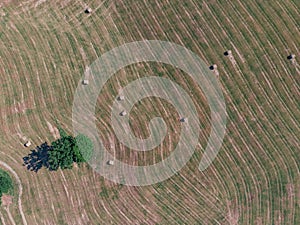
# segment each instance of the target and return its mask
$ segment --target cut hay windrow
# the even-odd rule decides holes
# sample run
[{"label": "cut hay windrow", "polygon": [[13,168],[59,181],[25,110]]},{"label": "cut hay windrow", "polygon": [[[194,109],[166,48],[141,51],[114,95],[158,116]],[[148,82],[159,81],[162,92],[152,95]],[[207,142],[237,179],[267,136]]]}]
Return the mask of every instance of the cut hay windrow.
[{"label": "cut hay windrow", "polygon": [[[20,207],[15,196],[9,209],[0,208],[0,223],[33,224],[235,224],[296,224],[300,222],[299,207],[300,198],[299,161],[300,117],[299,110],[300,82],[298,66],[286,57],[294,53],[294,60],[299,64],[300,34],[298,22],[300,18],[300,6],[298,1],[218,1],[199,2],[195,0],[149,1],[119,0],[87,1],[40,1],[30,0],[21,4],[9,3],[0,8],[1,21],[0,48],[0,70],[2,78],[0,84],[0,148],[1,160],[13,170],[20,179],[23,190],[21,205],[24,215],[20,215]],[[113,183],[103,178],[86,165],[76,166],[71,170],[52,172],[43,169],[36,173],[27,170],[22,164],[22,159],[30,149],[46,141],[50,144],[54,139],[56,129],[60,125],[70,133],[72,129],[72,106],[75,89],[79,82],[90,79],[83,76],[87,67],[105,52],[126,43],[145,39],[170,41],[186,47],[200,56],[208,67],[213,65],[225,97],[228,117],[227,131],[222,148],[213,164],[204,173],[197,170],[211,130],[210,110],[203,92],[187,74],[180,70],[164,64],[151,62],[134,64],[119,71],[108,81],[99,96],[96,108],[96,124],[105,145],[115,158],[132,165],[148,165],[157,163],[171,155],[178,141],[183,115],[177,115],[173,106],[158,98],[147,98],[137,104],[123,116],[130,116],[133,132],[137,137],[146,138],[149,134],[148,123],[153,116],[163,116],[168,126],[169,132],[161,145],[148,152],[138,152],[130,149],[117,140],[110,121],[112,103],[119,96],[120,90],[134,80],[147,76],[157,76],[167,78],[179,84],[191,97],[196,107],[201,125],[198,145],[194,155],[182,170],[166,181],[146,187],[130,187]],[[27,149],[24,145],[28,139],[32,143]],[[231,49],[230,56],[223,53]],[[112,168],[116,163],[109,163]],[[85,14],[87,8],[92,10]]]}]

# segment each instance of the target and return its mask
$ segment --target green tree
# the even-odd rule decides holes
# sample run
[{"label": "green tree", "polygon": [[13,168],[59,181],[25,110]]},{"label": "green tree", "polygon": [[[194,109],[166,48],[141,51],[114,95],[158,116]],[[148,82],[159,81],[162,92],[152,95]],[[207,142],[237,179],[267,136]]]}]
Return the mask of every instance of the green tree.
[{"label": "green tree", "polygon": [[59,127],[61,138],[58,139],[52,142],[50,146],[46,143],[42,145],[37,147],[37,151],[33,150],[27,157],[23,157],[24,163],[27,167],[27,169],[30,169],[36,172],[43,166],[47,167],[50,170],[55,171],[59,169],[71,169],[74,162],[79,163],[88,161],[91,157],[93,153],[93,143],[86,135],[79,134],[76,138],[72,136],[67,134],[63,129]]},{"label": "green tree", "polygon": [[68,135],[64,129],[60,126],[58,126],[58,130],[61,138],[63,137],[67,137]]},{"label": "green tree", "polygon": [[0,192],[3,193],[8,193],[11,188],[13,187],[12,182],[10,177],[2,176],[0,178]]},{"label": "green tree", "polygon": [[76,136],[75,141],[76,141],[76,145],[74,149],[74,161],[79,163],[81,162],[85,162],[90,160],[93,153],[94,145],[93,147],[93,142],[86,136],[82,134],[80,134]]},{"label": "green tree", "polygon": [[49,153],[49,169],[52,170],[56,170],[60,167],[62,169],[68,169],[72,168],[73,161],[74,149],[76,147],[76,143],[73,137],[71,136],[65,136],[53,142],[52,143],[52,149]]},{"label": "green tree", "polygon": [[13,182],[11,178],[8,173],[0,169],[0,205],[1,203],[1,198],[3,193],[8,194],[13,190]]},{"label": "green tree", "polygon": [[52,142],[51,149],[48,154],[49,156],[49,170],[56,170],[59,168],[64,169],[68,169],[72,168],[74,162],[79,163],[88,161],[91,157],[93,152],[93,144],[91,140],[87,137],[81,134],[79,134],[76,138],[66,135],[57,140]]}]

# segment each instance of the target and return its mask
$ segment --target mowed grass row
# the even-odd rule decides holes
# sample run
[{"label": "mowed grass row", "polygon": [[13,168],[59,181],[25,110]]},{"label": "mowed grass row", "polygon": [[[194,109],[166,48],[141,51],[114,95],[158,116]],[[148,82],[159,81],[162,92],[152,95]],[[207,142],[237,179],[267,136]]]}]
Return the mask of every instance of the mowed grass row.
[{"label": "mowed grass row", "polygon": [[[220,72],[220,78],[226,98],[229,117],[227,134],[223,148],[213,166],[204,173],[198,173],[197,168],[207,138],[206,134],[200,137],[201,146],[189,164],[178,175],[160,184],[142,188],[120,187],[109,182],[100,182],[100,177],[85,167],[56,174],[40,171],[37,175],[28,172],[20,165],[14,165],[24,184],[24,208],[28,208],[27,217],[30,222],[39,224],[45,221],[56,223],[90,222],[135,223],[235,223],[276,223],[281,216],[281,223],[297,223],[297,182],[296,178],[299,173],[299,159],[296,142],[299,138],[299,108],[296,101],[299,94],[299,76],[295,76],[295,68],[286,61],[286,56],[291,52],[298,52],[299,35],[291,35],[297,31],[296,22],[299,15],[299,7],[295,2],[288,3],[258,4],[254,1],[242,2],[200,4],[196,1],[178,2],[159,2],[153,0],[149,2],[126,1],[101,4],[93,0],[89,3],[95,11],[90,15],[84,15],[80,3],[76,1],[64,7],[56,4],[41,7],[12,18],[13,28],[1,36],[2,43],[7,43],[1,50],[5,82],[1,82],[3,95],[2,101],[7,108],[1,108],[1,115],[5,122],[2,128],[6,142],[11,144],[5,151],[15,158],[20,159],[26,154],[26,150],[21,150],[21,142],[17,133],[30,137],[37,144],[45,140],[54,140],[46,121],[54,125],[56,118],[69,132],[71,128],[71,108],[73,92],[86,66],[107,50],[130,41],[146,39],[158,39],[171,41],[186,46],[201,56],[208,65],[216,63]],[[119,88],[130,81],[129,72],[139,77],[141,72],[133,66],[131,70],[121,71],[109,84],[103,95],[111,101]],[[116,150],[120,158],[133,163],[145,163],[163,153],[167,156],[170,150],[139,156],[117,144]],[[99,128],[108,144],[112,134],[108,116],[100,118]],[[176,73],[175,79],[185,88],[195,89],[196,97],[201,92],[183,73]],[[146,135],[143,118],[139,110],[133,116],[141,136]],[[162,102],[145,101],[145,105],[138,107],[143,114],[155,104],[159,104],[159,112],[163,111]],[[23,113],[13,113],[16,103],[28,100],[28,109]],[[173,74],[159,65],[153,65],[148,73]],[[237,62],[236,67],[222,54],[226,49],[231,49]],[[207,125],[209,121],[209,111],[202,99],[197,106],[206,108],[201,116]],[[110,113],[109,104],[102,105],[100,97],[99,113]],[[174,146],[175,137],[170,135],[167,146]],[[288,193],[287,184],[293,185],[293,193]],[[41,216],[45,214],[50,216],[45,219]],[[167,112],[173,108],[164,107]],[[83,185],[87,191],[81,191]],[[79,210],[83,205],[85,210]]]},{"label": "mowed grass row", "polygon": [[[235,87],[233,86],[230,88],[234,88],[238,89],[238,87],[236,85]],[[284,56],[283,56],[284,58],[286,57]],[[241,89],[243,89],[242,87]],[[234,97],[233,99],[235,99]],[[236,99],[238,99],[237,97]],[[215,7],[214,6],[214,8],[215,8]],[[141,10],[140,9],[140,11],[141,11]],[[239,94],[238,93],[238,95],[239,95]],[[274,101],[275,101],[275,100],[274,99]],[[297,112],[297,111],[296,110],[296,112]],[[279,116],[279,118],[280,118],[280,117]]]},{"label": "mowed grass row", "polygon": [[[37,203],[38,202],[43,201],[44,205],[40,206],[42,207],[36,206],[38,205],[32,205],[32,210],[31,208],[28,212],[29,216],[34,214],[35,222],[37,223],[41,223],[44,218],[41,215],[45,214],[47,210],[50,210],[45,206],[48,205],[53,205],[51,200],[52,199],[56,196],[62,192],[62,197],[57,197],[57,199],[60,199],[63,203],[61,204],[66,204],[73,198],[67,195],[69,194],[66,195],[66,190],[70,190],[67,192],[75,191],[71,194],[76,197],[76,203],[74,204],[79,204],[82,197],[86,202],[88,198],[97,199],[95,200],[100,199],[98,195],[100,189],[98,189],[98,192],[94,193],[96,196],[91,195],[91,193],[85,192],[83,192],[81,196],[77,197],[76,195],[82,193],[72,187],[77,186],[71,181],[74,180],[72,176],[67,178],[72,179],[68,181],[69,186],[65,187],[65,185],[62,190],[62,187],[67,180],[63,180],[59,176],[57,181],[57,175],[53,176],[53,177],[56,181],[56,182],[52,181],[51,182],[51,178],[47,178],[49,183],[53,184],[57,182],[60,184],[62,185],[57,185],[57,187],[52,186],[50,187],[39,187],[41,186],[37,184],[39,183],[45,183],[43,182],[38,181],[36,182],[36,186],[33,182],[29,182],[32,184],[27,186],[33,186],[32,190],[37,189],[38,189],[41,194],[34,194],[34,192],[29,193],[27,194],[28,198],[36,198]],[[71,49],[76,53],[79,53],[75,50],[79,48],[78,47],[74,41],[70,37],[70,35],[67,35],[69,42],[66,41],[67,45],[65,49],[60,49],[60,47],[64,46],[65,43],[62,43],[65,38],[57,38],[57,41],[53,36],[49,39],[51,40],[49,44],[56,43],[61,43],[58,45],[53,45],[56,47],[51,48],[50,52],[56,50],[54,49],[66,50],[68,51],[63,53],[67,55],[67,58],[67,59],[72,61],[70,62],[67,61],[65,65],[61,65],[60,66],[60,62],[56,62],[60,67],[64,66],[63,71],[64,73],[68,75],[72,75],[75,73],[78,75],[78,73],[72,71],[71,69],[69,70],[66,69],[70,64],[73,65],[72,60],[74,58],[71,54],[70,56],[68,50]],[[57,215],[57,211],[59,211],[58,209],[62,208],[60,204],[54,206],[53,208],[52,206],[52,213],[51,220],[49,216],[49,221],[68,221],[71,223],[79,222],[81,218],[77,218],[73,216],[73,214],[76,215],[80,215],[80,213],[76,212],[76,209],[73,204],[68,204],[70,205],[70,209],[65,208],[64,213]],[[43,118],[38,119],[34,119],[30,122],[37,128],[42,137],[43,133],[47,136],[48,135],[49,137],[49,131],[47,131],[47,127],[45,130],[46,125],[44,116],[48,113],[45,112],[39,112],[38,116],[39,115],[43,116]],[[56,105],[49,105],[53,102],[49,101],[47,106],[49,108],[51,107],[60,109],[61,106],[65,107],[70,113],[70,110],[69,105],[60,104],[63,103],[63,101]],[[94,181],[93,183],[89,185],[81,184],[79,185],[77,184],[80,189],[83,185],[89,187],[93,189],[94,185],[96,185]],[[67,86],[70,82],[69,80],[65,81],[66,77],[62,76],[62,74],[59,75],[64,78],[61,83],[67,83]],[[52,57],[54,58],[58,58],[61,56],[55,52]],[[44,75],[43,78],[42,82],[46,83],[51,79],[45,79]],[[49,197],[47,200],[41,196],[44,196],[42,195],[52,196],[50,200]],[[40,93],[36,93],[35,96],[40,96],[39,100],[43,100]],[[98,209],[102,207],[99,205],[94,206],[93,202],[93,208],[97,208]],[[89,209],[87,204],[86,207],[88,211],[89,212],[93,211],[90,207]],[[100,217],[105,221],[109,219],[104,216]],[[36,121],[40,121],[44,123],[45,124],[36,124]],[[45,71],[44,72],[49,75],[49,76],[52,75],[51,72]],[[67,90],[71,88],[65,87],[61,86],[62,89]],[[52,123],[55,120],[52,118],[49,119]],[[93,219],[92,220],[92,221],[96,221],[99,216]],[[68,92],[65,91],[63,94],[64,97]],[[45,90],[48,94],[53,92]],[[62,81],[57,79],[55,82],[60,82]],[[48,189],[50,188],[53,192],[52,194]],[[69,198],[65,200],[64,201],[65,196]],[[90,214],[89,218],[94,218]],[[82,222],[86,224],[86,220],[81,220],[85,222]],[[69,100],[67,99],[61,98],[63,99],[61,100]],[[72,219],[68,216],[72,215]],[[66,58],[65,56],[60,57],[62,58]],[[69,121],[64,121],[65,124]],[[39,210],[40,207],[41,208],[44,210]],[[76,69],[78,68],[76,67],[72,67]],[[34,88],[34,84],[32,88],[33,90]],[[14,124],[17,124],[16,120]],[[38,131],[34,132],[32,133],[37,133]],[[38,208],[38,210],[33,210],[37,208]],[[54,102],[58,102],[60,101],[56,101]],[[45,102],[43,102],[44,104],[45,106]],[[58,73],[54,74],[57,75]],[[43,138],[40,139],[43,140]],[[30,208],[30,206],[27,207]],[[41,48],[43,47],[42,45]],[[31,71],[30,72],[32,75]],[[71,80],[72,82],[72,77]],[[41,85],[36,85],[39,86]],[[87,196],[84,195],[86,194]]]},{"label": "mowed grass row", "polygon": [[[170,216],[166,217],[170,220],[168,221],[172,221],[173,218],[174,220],[173,216],[175,215],[176,211],[176,209],[175,211],[173,206],[169,206],[169,208],[173,208],[173,210],[168,210],[172,212],[173,212]],[[185,217],[186,220],[188,217],[183,216]],[[162,198],[161,202],[163,200]],[[185,206],[180,206],[183,207]],[[207,210],[209,209],[204,209]],[[172,200],[171,198],[170,200]]]},{"label": "mowed grass row", "polygon": [[284,182],[283,181],[283,183],[284,183]]},{"label": "mowed grass row", "polygon": [[[276,101],[274,100],[276,99],[272,100],[270,101]],[[285,56],[282,57],[285,58]],[[272,147],[274,147],[273,145]],[[279,155],[278,157],[280,157]],[[283,183],[285,183],[284,181]],[[141,10],[140,9],[140,11],[141,11]],[[289,75],[290,75],[290,74],[289,73]],[[239,94],[238,93],[238,95],[239,95]],[[233,97],[233,99],[234,99],[234,98]],[[284,103],[284,102],[283,101],[283,103]],[[297,111],[296,110],[296,112],[297,112]],[[280,118],[280,117],[279,116],[279,118]],[[248,133],[248,135],[249,135],[249,134]],[[275,170],[276,170],[276,169],[275,168]],[[277,168],[277,170],[278,170],[278,169]],[[274,176],[274,175],[273,174],[273,176]]]},{"label": "mowed grass row", "polygon": [[[21,62],[26,60],[26,66],[15,63],[18,69],[27,69],[24,74],[18,71],[13,72],[17,74],[19,73],[21,77],[31,78],[32,80],[20,85],[15,81],[9,80],[8,84],[21,95],[23,85],[29,85],[29,89],[34,93],[30,95],[36,97],[35,107],[32,116],[20,115],[14,116],[10,132],[7,132],[8,135],[15,134],[17,126],[20,126],[23,132],[29,137],[33,139],[35,143],[39,144],[46,139],[51,140],[49,129],[47,128],[46,119],[51,121],[52,124],[55,121],[51,114],[51,109],[59,111],[64,106],[70,113],[69,103],[73,99],[68,99],[64,98],[69,92],[65,90],[73,90],[69,87],[70,81],[77,81],[72,79],[66,81],[64,76],[59,76],[60,79],[56,77],[57,74],[77,74],[77,79],[81,75],[67,68],[72,62],[73,56],[68,54],[68,60],[65,64],[57,62],[61,69],[63,69],[62,73],[58,73],[54,71],[48,71],[44,64],[45,56],[52,58],[48,62],[51,67],[52,60],[61,57],[53,50],[58,49],[58,53],[61,46],[55,43],[65,44],[60,40],[57,40],[52,36],[44,43],[35,50],[21,53],[16,61]],[[6,139],[7,142],[15,146],[13,153],[8,150],[8,154],[17,154],[13,156],[18,160],[18,168],[24,174],[24,182],[27,188],[25,205],[28,210],[26,213],[32,219],[31,223],[35,223],[40,224],[44,222],[43,217],[46,213],[49,217],[47,220],[54,224],[58,221],[66,220],[63,215],[57,215],[60,208],[65,208],[67,217],[68,221],[74,223],[81,221],[77,218],[68,218],[72,213],[79,215],[79,211],[71,204],[66,204],[70,201],[70,197],[66,194],[66,190],[70,192],[73,191],[72,195],[76,197],[77,203],[82,196],[76,196],[79,191],[74,188],[78,185],[73,179],[63,180],[59,174],[50,174],[46,173],[39,176],[34,176],[26,171],[24,167],[21,167],[21,158],[27,154],[27,150],[20,152],[21,145],[14,145],[20,141],[15,139]],[[14,42],[16,48],[23,44],[23,38],[29,38],[34,31],[20,29],[21,37]],[[56,91],[51,90],[53,82],[58,83],[57,90],[62,90],[61,94],[56,94],[61,100],[48,99],[45,95],[50,95]],[[43,49],[50,49],[48,53],[44,54],[42,59],[38,56],[32,53],[41,51]],[[8,59],[15,59],[14,55],[5,54]],[[54,48],[47,48],[48,40],[50,44],[54,44]],[[35,37],[38,44],[43,40]],[[21,123],[25,120],[28,118],[28,124]],[[32,204],[32,199],[35,199],[36,204]],[[71,49],[69,45],[64,50]],[[31,65],[35,70],[29,70]],[[63,186],[66,181],[69,186]],[[78,186],[93,186],[84,184]],[[25,27],[35,29],[29,25]],[[32,49],[32,45],[29,45],[28,49]],[[62,60],[67,57],[61,56]],[[55,77],[52,82],[51,76]],[[5,96],[12,96],[10,93]],[[56,113],[57,116],[62,113]],[[45,183],[49,185],[40,185]],[[57,202],[55,199],[61,199]],[[66,83],[66,86],[61,84]],[[67,100],[67,103],[62,102]],[[48,182],[43,181],[48,180]]]}]

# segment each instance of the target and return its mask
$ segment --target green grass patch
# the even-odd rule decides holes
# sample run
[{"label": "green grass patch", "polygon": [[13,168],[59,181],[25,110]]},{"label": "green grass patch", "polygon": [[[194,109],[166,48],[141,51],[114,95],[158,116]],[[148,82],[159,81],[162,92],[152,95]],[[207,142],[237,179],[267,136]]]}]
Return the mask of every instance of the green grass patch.
[{"label": "green grass patch", "polygon": [[7,172],[3,170],[0,169],[0,206],[1,204],[1,200],[2,194],[8,194],[12,195],[13,193],[13,182],[11,178]]}]

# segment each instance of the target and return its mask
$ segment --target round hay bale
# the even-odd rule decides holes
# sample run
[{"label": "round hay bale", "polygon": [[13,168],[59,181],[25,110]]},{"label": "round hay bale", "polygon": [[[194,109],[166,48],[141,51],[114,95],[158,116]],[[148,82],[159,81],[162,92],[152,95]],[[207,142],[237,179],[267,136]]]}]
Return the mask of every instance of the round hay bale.
[{"label": "round hay bale", "polygon": [[214,70],[217,69],[217,65],[215,64],[211,65],[209,68],[210,70]]}]

